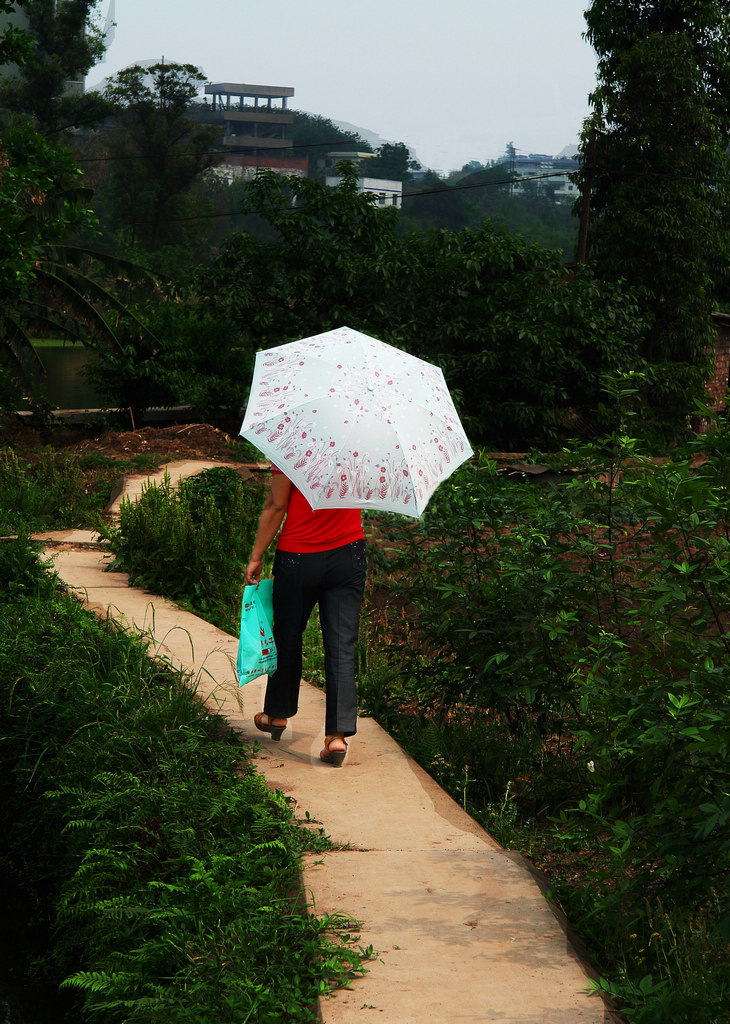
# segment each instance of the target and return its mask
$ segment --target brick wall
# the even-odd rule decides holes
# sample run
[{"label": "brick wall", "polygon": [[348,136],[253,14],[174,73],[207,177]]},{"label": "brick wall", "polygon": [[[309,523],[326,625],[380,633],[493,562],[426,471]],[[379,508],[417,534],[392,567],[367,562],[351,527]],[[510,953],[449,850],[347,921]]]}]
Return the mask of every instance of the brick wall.
[{"label": "brick wall", "polygon": [[714,409],[720,409],[730,384],[730,314],[715,313],[712,318],[716,333],[715,350],[715,374],[711,381],[707,381],[707,387],[710,398],[710,406]]}]

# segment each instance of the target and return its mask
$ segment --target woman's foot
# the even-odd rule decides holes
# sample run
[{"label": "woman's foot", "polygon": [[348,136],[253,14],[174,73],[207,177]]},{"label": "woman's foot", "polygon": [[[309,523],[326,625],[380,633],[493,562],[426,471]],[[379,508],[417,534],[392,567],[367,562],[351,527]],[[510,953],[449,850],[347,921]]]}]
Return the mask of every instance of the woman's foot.
[{"label": "woman's foot", "polygon": [[272,717],[264,712],[259,712],[254,717],[254,724],[259,731],[270,733],[272,740],[279,741],[283,732],[287,725],[287,719]]},{"label": "woman's foot", "polygon": [[348,746],[343,734],[334,734],[330,736],[325,736],[324,747],[320,754],[320,759],[324,762],[334,767],[341,767],[344,761],[347,751]]}]

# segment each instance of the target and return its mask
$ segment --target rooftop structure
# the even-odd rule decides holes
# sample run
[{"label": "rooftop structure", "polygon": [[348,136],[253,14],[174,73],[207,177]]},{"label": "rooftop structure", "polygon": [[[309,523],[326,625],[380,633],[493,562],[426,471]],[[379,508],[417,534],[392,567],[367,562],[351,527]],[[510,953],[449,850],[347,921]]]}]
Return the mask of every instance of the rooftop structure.
[{"label": "rooftop structure", "polygon": [[286,128],[293,123],[293,116],[286,113],[287,100],[294,95],[294,89],[290,87],[258,85],[243,83],[213,83],[205,86],[206,106],[208,97],[212,97],[207,120],[223,123],[223,146],[242,152],[254,153],[291,148],[292,141],[286,138]]},{"label": "rooftop structure", "polygon": [[283,111],[287,108],[287,99],[294,96],[294,89],[289,87],[258,85],[242,83],[214,83],[205,86],[205,94],[212,97],[212,109],[227,110],[231,109],[231,100],[238,100],[238,109],[243,109],[246,105],[246,100],[252,100],[254,107],[258,108],[260,99],[266,101],[265,105],[272,110],[274,100],[279,100]]}]

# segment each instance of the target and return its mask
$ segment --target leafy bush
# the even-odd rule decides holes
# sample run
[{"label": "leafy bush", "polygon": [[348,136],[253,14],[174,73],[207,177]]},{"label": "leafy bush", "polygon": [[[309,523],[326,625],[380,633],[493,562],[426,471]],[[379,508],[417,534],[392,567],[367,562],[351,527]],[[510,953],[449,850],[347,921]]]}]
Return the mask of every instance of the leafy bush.
[{"label": "leafy bush", "polygon": [[45,450],[32,462],[20,457],[10,449],[0,452],[0,533],[26,530],[57,529],[74,526],[95,527],[108,497],[112,481],[119,470],[108,465],[103,473],[96,467],[94,487],[86,479],[87,457],[76,457]]},{"label": "leafy bush", "polygon": [[240,604],[244,583],[243,575],[254,540],[264,496],[263,484],[256,479],[244,483],[237,471],[220,466],[180,482],[177,488],[171,487],[168,476],[161,485],[150,484],[137,502],[123,501],[118,525],[104,529],[117,557],[112,567],[129,572],[131,582],[185,604],[226,631],[237,634],[240,614]]},{"label": "leafy bush", "polygon": [[387,613],[376,635],[400,676],[390,714],[396,733],[449,790],[492,829],[514,841],[516,818],[525,822],[527,848],[548,865],[562,859],[568,867],[552,884],[601,962],[618,1001],[635,1020],[724,1020],[730,911],[730,808],[728,663],[730,615],[729,431],[718,429],[695,439],[689,450],[664,463],[640,457],[635,444],[623,436],[567,454],[553,466],[569,483],[544,487],[505,481],[490,461],[465,466],[440,490],[418,525],[389,520],[381,529],[390,560],[379,578],[404,616]]},{"label": "leafy bush", "polygon": [[488,221],[475,230],[418,232],[399,238],[395,212],[378,209],[371,196],[358,194],[355,174],[346,173],[337,189],[316,182],[264,172],[246,185],[243,211],[261,216],[270,227],[274,242],[243,231],[233,235],[212,265],[201,269],[195,286],[202,306],[218,316],[223,315],[252,349],[278,344],[347,324],[442,366],[448,385],[455,391],[468,433],[475,443],[509,446],[551,442],[572,430],[576,412],[594,427],[600,393],[599,374],[642,364],[637,351],[644,328],[636,298],[624,288],[594,280],[586,268],[566,272],[562,255],[497,231]]},{"label": "leafy bush", "polygon": [[298,855],[304,847],[324,845],[324,837],[297,828],[285,798],[270,794],[262,778],[253,772],[234,733],[196,698],[183,679],[149,660],[142,645],[84,612],[74,600],[57,593],[25,541],[0,543],[0,581],[7,595],[13,580],[24,579],[24,588],[0,603],[0,792],[6,825],[3,861],[46,926],[36,971],[77,992],[79,1001],[72,1018],[147,1024],[205,1024],[223,1020],[314,1021],[316,997],[360,968],[360,956],[348,943],[348,922],[310,917],[298,905]]}]

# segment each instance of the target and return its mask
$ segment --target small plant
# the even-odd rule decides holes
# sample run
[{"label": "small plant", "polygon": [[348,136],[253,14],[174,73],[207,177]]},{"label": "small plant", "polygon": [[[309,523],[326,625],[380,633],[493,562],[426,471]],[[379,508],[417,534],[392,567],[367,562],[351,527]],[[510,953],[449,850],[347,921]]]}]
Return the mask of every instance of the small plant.
[{"label": "small plant", "polygon": [[22,456],[9,448],[0,452],[0,534],[16,532],[66,528],[98,529],[114,482],[122,471],[152,469],[155,463],[149,456],[139,456],[120,462],[93,452],[73,456],[47,448],[29,451]]},{"label": "small plant", "polygon": [[234,470],[221,466],[182,481],[175,490],[167,476],[161,485],[148,484],[138,502],[123,501],[118,526],[107,527],[104,531],[116,556],[112,568],[128,571],[132,585],[140,585],[182,603],[228,632],[237,635],[240,619],[240,604],[244,583],[243,574],[253,545],[264,494],[263,485],[256,479],[244,482]]}]

